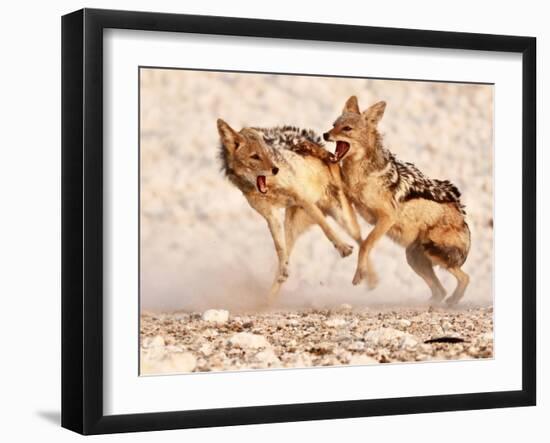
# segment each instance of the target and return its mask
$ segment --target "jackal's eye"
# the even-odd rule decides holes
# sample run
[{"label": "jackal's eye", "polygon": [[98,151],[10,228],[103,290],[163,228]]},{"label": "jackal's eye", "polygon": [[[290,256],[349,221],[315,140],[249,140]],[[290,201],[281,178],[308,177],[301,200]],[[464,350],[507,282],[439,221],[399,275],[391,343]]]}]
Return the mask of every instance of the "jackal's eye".
[{"label": "jackal's eye", "polygon": [[254,160],[260,160],[260,158],[258,154],[252,154],[250,158]]},{"label": "jackal's eye", "polygon": [[342,130],[347,132],[352,130],[352,127],[348,126],[346,126],[342,128]]}]

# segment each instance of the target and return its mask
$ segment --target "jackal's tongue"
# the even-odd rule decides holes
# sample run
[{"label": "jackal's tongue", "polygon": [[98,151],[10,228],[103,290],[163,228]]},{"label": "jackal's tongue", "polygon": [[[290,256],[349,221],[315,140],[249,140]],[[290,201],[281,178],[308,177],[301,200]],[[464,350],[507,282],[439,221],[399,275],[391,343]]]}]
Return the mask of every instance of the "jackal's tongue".
[{"label": "jackal's tongue", "polygon": [[266,181],[266,177],[262,175],[258,176],[257,177],[257,188],[260,193],[264,193],[264,195],[267,191]]},{"label": "jackal's tongue", "polygon": [[342,141],[337,141],[336,145],[335,156],[337,160],[338,161],[342,159],[346,154],[348,151],[350,147],[349,143]]}]

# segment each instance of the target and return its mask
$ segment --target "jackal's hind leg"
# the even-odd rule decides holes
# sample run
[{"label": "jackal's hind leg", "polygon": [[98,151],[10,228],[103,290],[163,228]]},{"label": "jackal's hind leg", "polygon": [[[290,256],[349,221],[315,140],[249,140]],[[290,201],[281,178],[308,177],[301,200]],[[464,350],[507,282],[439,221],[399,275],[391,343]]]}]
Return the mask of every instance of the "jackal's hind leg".
[{"label": "jackal's hind leg", "polygon": [[362,280],[366,278],[370,289],[374,289],[378,283],[378,276],[372,265],[370,258],[370,253],[373,248],[380,238],[384,236],[394,224],[393,218],[389,216],[385,216],[379,218],[376,224],[364,241],[360,245],[357,268],[352,283],[357,286]]},{"label": "jackal's hind leg", "polygon": [[432,294],[431,301],[435,303],[441,302],[446,297],[446,291],[435,273],[433,267],[431,260],[425,255],[423,250],[419,243],[415,242],[406,248],[406,254],[407,262],[411,267],[426,283],[429,287]]},{"label": "jackal's hind leg", "polygon": [[448,268],[448,270],[457,280],[457,286],[455,290],[450,298],[446,300],[446,303],[451,306],[457,304],[462,298],[469,283],[470,279],[467,273],[466,273],[459,267]]},{"label": "jackal's hind leg", "polygon": [[267,300],[268,305],[272,305],[277,299],[282,286],[284,282],[279,280],[278,276],[276,276],[274,281],[272,284],[268,297],[268,302]]},{"label": "jackal's hind leg", "polygon": [[290,259],[290,256],[296,241],[300,235],[306,231],[314,222],[301,207],[293,206],[286,209],[284,226],[285,234],[286,251],[287,257],[287,263]]}]

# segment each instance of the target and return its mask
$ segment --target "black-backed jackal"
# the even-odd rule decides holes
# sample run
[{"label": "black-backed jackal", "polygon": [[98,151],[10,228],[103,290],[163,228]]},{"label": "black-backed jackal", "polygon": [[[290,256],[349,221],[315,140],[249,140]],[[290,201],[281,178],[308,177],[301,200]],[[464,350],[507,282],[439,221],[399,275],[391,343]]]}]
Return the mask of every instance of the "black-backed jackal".
[{"label": "black-backed jackal", "polygon": [[[220,154],[223,169],[227,177],[244,195],[251,207],[257,211],[267,222],[275,247],[279,264],[270,294],[270,302],[278,293],[282,284],[288,277],[288,264],[290,255],[297,238],[313,224],[317,224],[343,257],[350,255],[353,248],[342,241],[339,236],[327,222],[325,216],[330,215],[356,242],[360,243],[361,235],[356,216],[343,191],[339,164],[327,162],[330,153],[321,147],[322,140],[311,131],[288,126],[276,128],[244,128],[238,132],[233,129],[224,121],[219,119],[217,124],[222,143]],[[284,233],[278,216],[279,208],[285,208]]]},{"label": "black-backed jackal", "polygon": [[389,151],[384,148],[377,126],[384,113],[386,102],[378,102],[361,113],[356,97],[352,96],[347,101],[341,115],[324,135],[324,140],[336,142],[334,161],[342,161],[342,177],[346,194],[360,215],[374,227],[360,246],[358,262],[353,284],[359,284],[365,277],[370,287],[376,286],[378,279],[369,257],[371,251],[379,239],[386,234],[395,241],[405,247],[407,261],[412,268],[430,286],[433,301],[438,302],[445,298],[446,292],[433,270],[433,265],[439,265],[449,271],[457,280],[457,286],[452,296],[446,301],[450,304],[455,304],[462,298],[470,278],[461,268],[467,257],[470,246],[470,232],[466,222],[464,208],[460,201],[460,191],[447,180],[438,180],[427,178],[413,164],[401,162]]}]

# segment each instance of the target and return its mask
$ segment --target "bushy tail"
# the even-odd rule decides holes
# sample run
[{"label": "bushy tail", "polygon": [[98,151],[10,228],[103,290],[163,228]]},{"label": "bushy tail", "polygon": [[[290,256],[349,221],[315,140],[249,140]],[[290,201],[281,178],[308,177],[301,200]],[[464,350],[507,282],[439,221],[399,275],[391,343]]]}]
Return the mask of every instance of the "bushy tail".
[{"label": "bushy tail", "polygon": [[436,263],[448,268],[461,267],[465,262],[469,253],[471,240],[471,236],[468,224],[464,221],[463,226],[453,229],[448,226],[441,228],[435,227],[429,232],[427,238],[421,244],[427,256],[431,257]]}]

